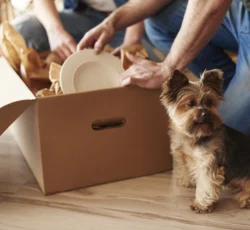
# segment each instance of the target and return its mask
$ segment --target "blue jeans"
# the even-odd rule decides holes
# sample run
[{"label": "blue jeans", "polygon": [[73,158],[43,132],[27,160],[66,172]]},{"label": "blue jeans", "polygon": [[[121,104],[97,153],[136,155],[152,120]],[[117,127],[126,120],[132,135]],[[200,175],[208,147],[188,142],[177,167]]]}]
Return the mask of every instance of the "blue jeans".
[{"label": "blue jeans", "polygon": [[[227,125],[240,131],[250,136],[250,13],[242,4],[240,0],[234,0],[224,19],[222,24],[217,32],[211,40],[201,51],[188,67],[197,77],[206,69],[220,68],[224,73],[224,94],[225,100],[220,104],[219,111],[224,121]],[[153,17],[146,20],[146,30],[149,38],[154,46],[167,53],[168,53],[174,40],[180,29],[188,0],[175,0],[170,4],[168,5]],[[229,51],[236,52],[238,53],[238,60],[236,65],[224,52],[225,49]]]},{"label": "blue jeans", "polygon": [[[102,12],[97,11],[90,8],[81,11],[65,10],[59,13],[60,18],[62,23],[69,34],[74,38],[77,44],[81,40],[85,33],[103,21],[107,16],[107,14]],[[50,49],[48,38],[45,30],[42,25],[34,15],[25,15],[15,19],[12,23],[16,30],[19,31],[24,38],[28,46],[28,47],[32,47],[39,52],[51,50]],[[146,49],[149,55],[150,59],[154,61],[158,61],[158,57],[154,54],[152,45],[149,41],[145,34],[142,42]],[[114,38],[109,45],[114,48],[122,44],[124,38],[125,30],[121,30],[116,33]]]},{"label": "blue jeans", "polygon": [[[77,43],[81,40],[85,33],[100,23],[107,17],[106,13],[101,12],[88,8],[85,10],[76,12],[71,10],[65,10],[59,13],[60,18],[63,25],[67,32],[74,38]],[[28,47],[32,47],[38,51],[46,51],[50,50],[48,38],[45,30],[42,25],[34,15],[25,15],[16,19],[12,22],[13,26],[21,33],[27,43]],[[113,47],[119,46],[123,41],[125,30],[117,32],[113,40],[110,45]]]}]

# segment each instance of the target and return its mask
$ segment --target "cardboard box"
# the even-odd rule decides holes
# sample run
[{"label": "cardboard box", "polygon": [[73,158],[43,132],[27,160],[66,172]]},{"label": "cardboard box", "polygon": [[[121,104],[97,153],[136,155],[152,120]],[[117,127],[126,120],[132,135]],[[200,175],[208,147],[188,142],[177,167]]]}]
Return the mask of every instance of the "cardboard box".
[{"label": "cardboard box", "polygon": [[44,194],[48,194],[110,182],[162,172],[172,168],[172,161],[169,151],[169,141],[167,133],[167,116],[159,100],[160,90],[146,90],[136,87],[119,88],[59,96],[40,98],[35,97],[4,58],[0,58],[0,67],[1,71],[0,82],[0,135],[10,126],[22,151]]}]

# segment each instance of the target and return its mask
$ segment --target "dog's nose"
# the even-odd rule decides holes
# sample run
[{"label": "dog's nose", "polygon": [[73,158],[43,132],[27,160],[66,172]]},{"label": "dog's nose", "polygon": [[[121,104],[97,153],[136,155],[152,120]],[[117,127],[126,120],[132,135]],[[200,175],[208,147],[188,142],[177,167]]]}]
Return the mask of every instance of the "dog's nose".
[{"label": "dog's nose", "polygon": [[207,122],[210,118],[211,116],[209,112],[207,111],[202,111],[201,114],[201,118],[202,122]]}]

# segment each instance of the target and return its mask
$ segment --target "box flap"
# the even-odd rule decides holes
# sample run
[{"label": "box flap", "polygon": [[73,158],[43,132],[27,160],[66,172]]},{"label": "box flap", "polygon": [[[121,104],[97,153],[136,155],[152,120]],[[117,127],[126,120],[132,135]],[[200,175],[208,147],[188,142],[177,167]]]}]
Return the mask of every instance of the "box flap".
[{"label": "box flap", "polygon": [[0,60],[0,117],[0,135],[20,116],[32,102],[32,101],[36,99],[35,97],[16,73],[10,66],[5,59],[1,57]]}]

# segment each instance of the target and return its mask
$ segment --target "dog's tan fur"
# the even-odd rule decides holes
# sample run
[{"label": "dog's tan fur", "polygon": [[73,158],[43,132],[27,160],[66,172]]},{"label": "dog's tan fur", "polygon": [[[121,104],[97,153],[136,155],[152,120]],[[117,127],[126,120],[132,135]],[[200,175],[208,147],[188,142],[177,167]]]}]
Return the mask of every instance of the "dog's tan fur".
[{"label": "dog's tan fur", "polygon": [[233,188],[238,189],[238,192],[235,197],[236,201],[238,201],[240,207],[243,208],[249,208],[250,206],[250,179],[245,178],[243,179],[235,179],[230,182],[229,186]]},{"label": "dog's tan fur", "polygon": [[[170,118],[170,129],[169,133],[171,138],[171,149],[174,161],[174,175],[177,181],[177,184],[186,187],[196,187],[195,199],[190,206],[192,210],[198,213],[207,213],[212,211],[214,203],[219,199],[222,188],[226,182],[226,173],[225,135],[221,127],[223,123],[221,119],[217,108],[220,101],[223,99],[222,94],[223,73],[219,70],[205,71],[202,75],[200,81],[194,82],[189,82],[187,78],[179,71],[175,71],[172,77],[164,83],[161,98],[161,102],[165,107]],[[231,186],[235,186],[240,189],[236,197],[239,202],[241,207],[245,207],[250,204],[250,179],[233,179],[230,183]],[[208,111],[211,117],[208,123],[201,121],[201,115],[203,111]],[[189,105],[190,101],[195,104],[191,109]]]},{"label": "dog's tan fur", "polygon": [[214,169],[214,163],[216,160],[215,152],[215,148],[217,148],[221,145],[220,140],[214,140],[208,148],[199,147],[195,146],[193,139],[182,134],[177,130],[173,124],[171,124],[171,129],[170,134],[172,142],[171,143],[171,148],[174,161],[174,172],[173,172],[178,184],[185,187],[197,187],[196,192],[196,199],[191,205],[193,209],[198,212],[210,212],[212,209],[212,204],[219,199],[220,192],[223,185],[224,179],[224,171],[223,167],[218,169]]}]

